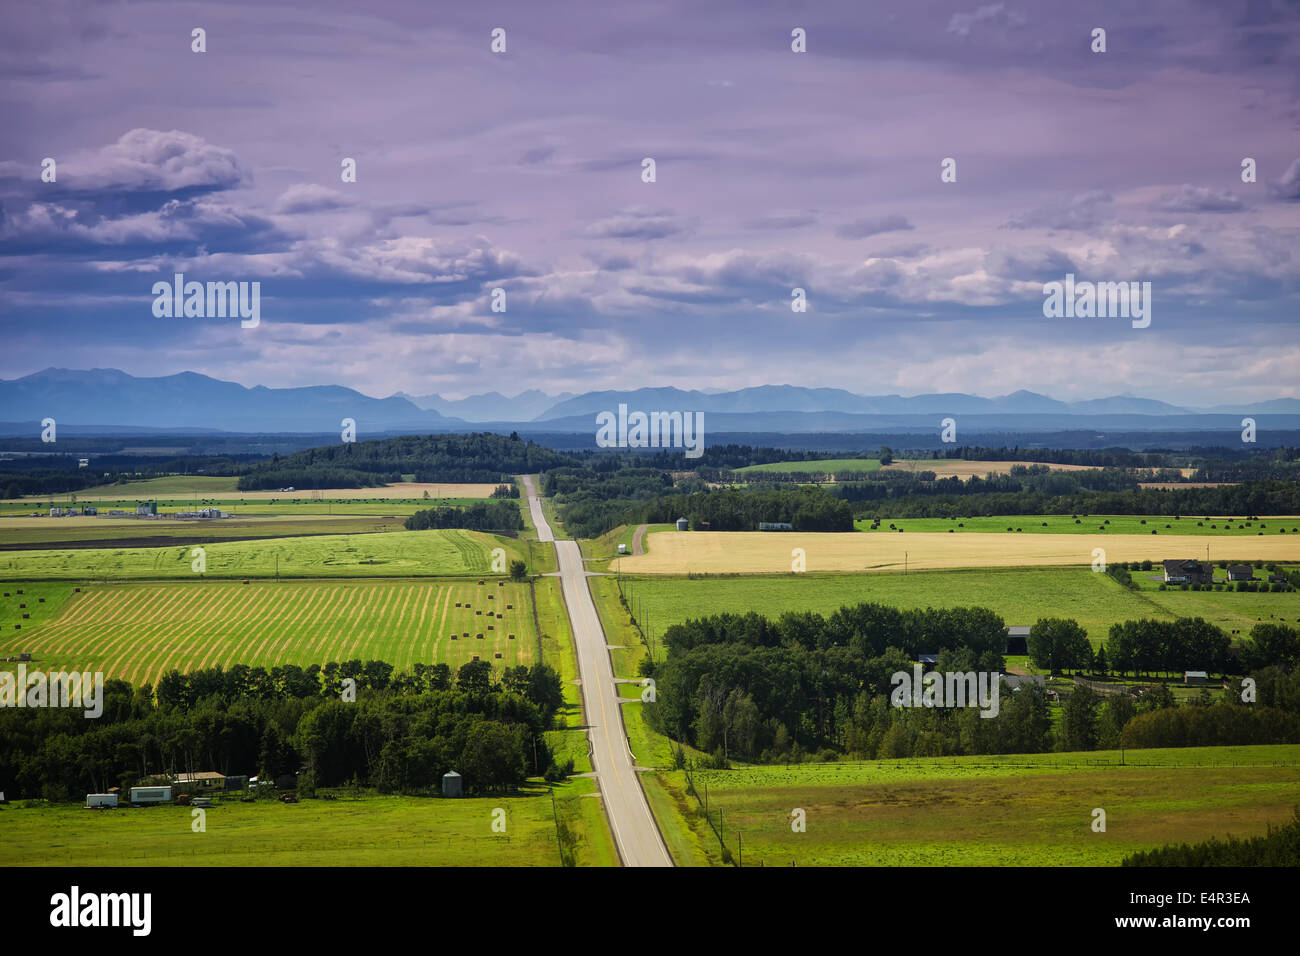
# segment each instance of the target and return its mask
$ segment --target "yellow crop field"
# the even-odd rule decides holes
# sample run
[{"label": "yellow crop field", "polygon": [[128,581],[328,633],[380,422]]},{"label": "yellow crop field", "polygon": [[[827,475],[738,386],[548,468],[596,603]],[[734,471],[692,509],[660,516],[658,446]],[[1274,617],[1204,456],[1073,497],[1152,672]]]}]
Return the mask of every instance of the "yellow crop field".
[{"label": "yellow crop field", "polygon": [[886,466],[881,470],[892,471],[918,472],[927,471],[934,472],[937,478],[954,477],[966,480],[973,476],[984,477],[990,473],[1002,475],[1009,474],[1013,466],[1028,467],[1044,463],[1052,471],[1068,471],[1091,470],[1094,466],[1068,464],[1015,461],[974,461],[954,459],[950,460],[941,459],[937,460],[897,460]]},{"label": "yellow crop field", "polygon": [[1094,548],[1104,549],[1106,562],[1205,558],[1208,545],[1211,560],[1247,560],[1300,561],[1300,538],[1290,536],[1229,538],[1193,535],[1176,536],[1085,534],[927,533],[871,534],[852,533],[668,532],[648,534],[645,555],[622,557],[611,563],[612,570],[633,574],[740,573],[791,573],[795,549],[802,549],[805,571],[900,571],[904,569],[940,569],[1031,566],[1091,566]]}]

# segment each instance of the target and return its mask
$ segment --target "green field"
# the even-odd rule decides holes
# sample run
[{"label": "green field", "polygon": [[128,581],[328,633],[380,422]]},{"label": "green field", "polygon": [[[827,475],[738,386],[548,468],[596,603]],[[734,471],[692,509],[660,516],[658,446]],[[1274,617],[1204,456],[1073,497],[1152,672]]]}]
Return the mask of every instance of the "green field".
[{"label": "green field", "polygon": [[[702,797],[707,783],[710,815],[716,827],[721,813],[724,836],[733,855],[737,852],[736,830],[741,831],[745,866],[1115,866],[1129,853],[1172,843],[1263,834],[1268,826],[1287,822],[1300,799],[1300,745],[1127,751],[1123,759],[1115,752],[940,758],[755,767],[729,771],[696,771],[694,784]],[[719,841],[704,821],[695,798],[685,792],[685,774],[679,771],[655,774],[662,791],[655,812],[672,814],[665,828],[683,864],[706,865],[720,861]],[[1106,811],[1106,832],[1091,830],[1095,807]],[[791,828],[796,808],[806,812],[805,832]]]},{"label": "green field", "polygon": [[357,534],[403,530],[403,518],[388,516],[330,516],[306,514],[300,516],[261,516],[222,520],[151,520],[147,522],[131,520],[0,518],[0,545],[10,549],[17,544],[43,548],[69,542],[138,542],[151,539],[173,539],[198,542],[225,539],[309,536],[323,534]]},{"label": "green field", "polygon": [[[533,663],[543,651],[535,629],[530,586],[486,577],[436,581],[394,580],[294,581],[150,583],[83,586],[79,594],[66,585],[31,584],[1,600],[6,622],[19,600],[32,606],[49,591],[44,620],[27,622],[20,632],[7,627],[0,633],[0,657],[30,652],[41,668],[103,671],[107,677],[155,684],[162,674],[218,665],[322,664],[329,661],[380,659],[408,671],[414,663],[448,663],[454,670],[477,656],[497,667]],[[569,657],[564,635],[553,635],[552,654],[557,658]]]},{"label": "green field", "polygon": [[132,492],[139,492],[136,498],[147,498],[155,496],[228,493],[237,494],[238,476],[173,475],[164,477],[127,481],[96,486],[77,493],[78,497],[92,497],[122,495],[127,488]]},{"label": "green field", "polygon": [[[356,535],[332,535],[218,543],[204,546],[207,578],[361,576],[440,576],[489,572],[494,548],[506,551],[506,561],[528,558],[526,544],[510,538],[459,530],[437,530]],[[129,579],[193,579],[199,576],[192,566],[198,558],[189,545],[178,547],[148,548],[60,549],[0,552],[0,579],[124,580]]]},{"label": "green field", "polygon": [[770,473],[787,474],[831,474],[842,471],[850,471],[871,472],[882,467],[879,459],[852,458],[850,459],[832,459],[812,461],[799,461],[777,462],[742,467],[734,470],[738,474]]},{"label": "green field", "polygon": [[[1108,576],[1085,569],[1031,569],[926,571],[907,574],[823,574],[755,575],[691,578],[654,576],[624,578],[624,587],[642,611],[642,619],[657,637],[671,624],[712,614],[755,611],[775,618],[785,611],[814,611],[828,616],[843,605],[872,602],[903,608],[982,606],[998,612],[1009,625],[1031,625],[1042,617],[1074,618],[1086,629],[1094,645],[1105,639],[1112,623],[1145,617],[1166,620],[1181,616],[1201,616],[1227,630],[1245,633],[1258,621],[1300,621],[1300,592],[1265,593],[1157,591],[1155,585],[1135,592],[1125,589]],[[603,620],[618,614],[617,592],[592,586]]]},{"label": "green field", "polygon": [[[483,499],[456,497],[423,499],[415,498],[295,498],[247,499],[236,497],[195,497],[170,501],[159,501],[160,514],[167,514],[204,507],[216,507],[230,512],[240,518],[274,516],[290,517],[309,515],[404,517],[432,507],[466,507]],[[62,523],[73,524],[77,519],[49,517],[50,506],[84,506],[88,504],[99,508],[101,515],[94,520],[97,525],[117,525],[136,529],[133,533],[145,534],[156,521],[103,516],[109,510],[125,510],[132,514],[139,503],[151,498],[113,498],[91,499],[78,495],[74,503],[68,497],[0,503],[0,517],[32,517],[34,511],[40,514],[35,520],[42,526],[58,526]],[[229,519],[211,519],[201,522],[217,527],[227,524]]]},{"label": "green field", "polygon": [[[298,803],[218,801],[206,813],[206,832],[192,832],[190,807],[170,805],[91,812],[77,805],[0,806],[0,866],[450,866],[561,866],[556,820],[561,819],[578,838],[574,859],[578,865],[618,865],[598,800],[584,795],[593,791],[592,780],[580,779],[556,786],[554,808],[548,787],[531,787],[521,795],[451,799],[385,796],[350,798],[342,793],[337,800],[305,799]],[[492,832],[492,810],[505,809],[506,833]]]},{"label": "green field", "polygon": [[[1167,517],[1104,515],[1074,516],[1066,515],[1024,515],[1010,516],[943,518],[905,518],[883,517],[874,533],[897,534],[897,529],[917,533],[1002,533],[1045,534],[1080,533],[1094,534],[1100,531],[1119,534],[1150,534],[1153,530],[1162,535],[1200,535],[1234,537],[1252,537],[1266,535],[1300,533],[1300,518],[1293,517],[1253,520],[1198,516],[1177,518]],[[874,522],[869,518],[856,520],[854,524],[859,531],[870,532]],[[871,506],[863,505],[869,513]]]}]

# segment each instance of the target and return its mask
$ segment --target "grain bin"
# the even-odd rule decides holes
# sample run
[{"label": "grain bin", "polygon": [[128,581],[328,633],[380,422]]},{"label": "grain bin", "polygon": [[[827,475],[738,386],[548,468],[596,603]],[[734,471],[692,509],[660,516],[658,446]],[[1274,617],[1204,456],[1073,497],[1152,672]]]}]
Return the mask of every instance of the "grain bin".
[{"label": "grain bin", "polygon": [[462,776],[458,773],[454,771],[450,771],[443,775],[442,782],[442,795],[445,797],[460,797],[463,795],[462,790]]}]

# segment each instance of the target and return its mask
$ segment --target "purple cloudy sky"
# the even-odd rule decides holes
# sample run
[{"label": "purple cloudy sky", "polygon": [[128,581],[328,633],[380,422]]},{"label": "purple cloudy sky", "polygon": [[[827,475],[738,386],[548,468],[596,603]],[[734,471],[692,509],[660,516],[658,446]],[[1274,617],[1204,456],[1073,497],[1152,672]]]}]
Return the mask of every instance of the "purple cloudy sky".
[{"label": "purple cloudy sky", "polygon": [[[837,386],[868,394],[965,391],[994,396],[1024,387],[1069,400],[1128,393],[1199,406],[1296,394],[1300,338],[1300,6],[1292,0],[1104,0],[1095,3],[958,0],[674,3],[473,2],[9,3],[0,37],[0,317],[5,341],[0,378],[56,367],[115,367],[140,376],[193,370],[251,385],[345,384],[375,395],[639,387],[729,388],[768,383]],[[236,319],[155,319],[150,286],[179,270],[189,279],[261,281],[262,325],[243,330]],[[1070,272],[1082,279],[1151,281],[1154,321],[1044,318],[1042,285]],[[807,289],[809,312],[791,313],[792,287]],[[358,183],[340,182],[342,158],[358,160]],[[58,183],[40,182],[42,158],[57,159]],[[942,158],[957,159],[957,183],[939,181]],[[1107,29],[1107,53],[1090,52],[1092,28]],[[641,182],[641,158],[656,158],[657,183]],[[192,28],[207,30],[207,53],[190,52]],[[506,29],[507,53],[489,51],[492,28]],[[792,28],[806,29],[808,53],[790,51]],[[507,290],[507,313],[491,312],[491,288]],[[1242,158],[1257,160],[1258,182],[1241,182]]]}]

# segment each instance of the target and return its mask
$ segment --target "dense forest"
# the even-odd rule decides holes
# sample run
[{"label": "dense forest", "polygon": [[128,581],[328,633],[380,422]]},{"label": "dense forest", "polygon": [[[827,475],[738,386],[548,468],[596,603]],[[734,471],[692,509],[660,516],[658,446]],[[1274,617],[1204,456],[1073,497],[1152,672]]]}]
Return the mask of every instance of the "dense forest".
[{"label": "dense forest", "polygon": [[[210,668],[184,675],[172,671],[159,682],[155,704],[152,689],[114,680],[106,682],[103,717],[88,721],[78,709],[0,709],[0,789],[10,796],[68,800],[115,786],[126,788],[155,775],[207,770],[269,777],[299,772],[299,791],[351,783],[399,793],[436,792],[442,774],[455,768],[471,793],[518,787],[527,776],[556,772],[543,736],[564,700],[559,676],[547,665],[508,667],[498,674],[487,661],[466,663],[454,675],[448,666],[416,664],[410,673],[395,674],[385,661],[353,661],[300,668],[295,666]],[[355,703],[343,699],[344,680],[355,681]]]},{"label": "dense forest", "polygon": [[408,436],[318,447],[283,456],[276,455],[251,467],[239,480],[239,490],[273,489],[290,486],[301,489],[365,487],[401,480],[401,475],[413,475],[416,482],[457,483],[506,483],[515,474],[529,474],[577,463],[575,456],[559,453],[513,434],[507,437],[486,432],[463,435]]}]

